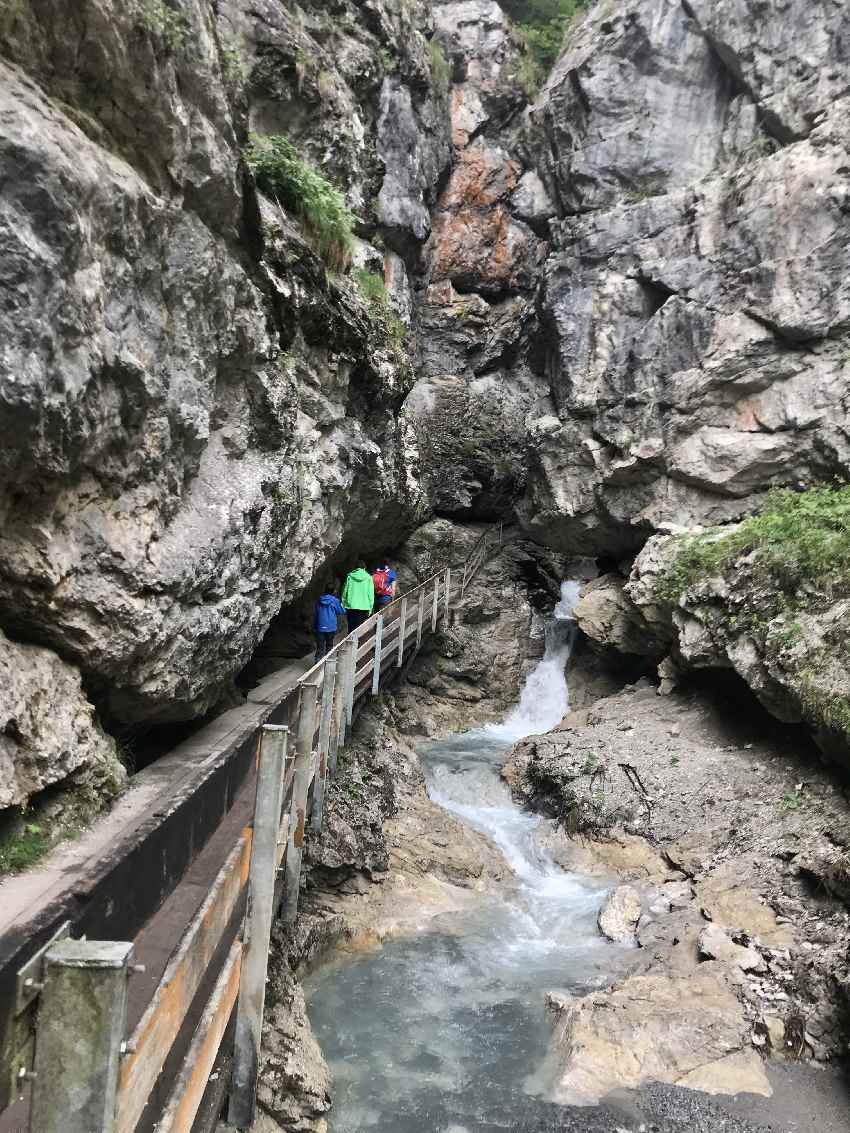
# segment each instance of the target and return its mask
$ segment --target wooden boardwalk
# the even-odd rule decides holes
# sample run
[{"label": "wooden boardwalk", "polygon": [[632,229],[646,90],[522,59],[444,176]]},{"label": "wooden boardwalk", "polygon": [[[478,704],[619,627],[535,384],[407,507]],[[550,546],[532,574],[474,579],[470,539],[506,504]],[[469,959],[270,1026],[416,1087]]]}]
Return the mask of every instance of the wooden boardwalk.
[{"label": "wooden boardwalk", "polygon": [[326,788],[360,707],[412,662],[424,638],[450,620],[450,611],[484,561],[494,536],[487,532],[461,567],[439,572],[371,618],[298,679],[291,673],[268,677],[239,709],[232,710],[138,777],[143,780],[91,836],[90,844],[67,851],[78,868],[70,885],[66,867],[52,865],[24,901],[21,888],[0,914],[0,995],[6,1006],[0,1050],[0,1133],[194,1133],[213,1067],[224,1049],[233,1050],[228,1119],[236,1129],[250,1129],[254,1118],[257,1064],[271,925],[277,916],[292,921],[297,914],[302,854],[309,828],[321,830]]}]

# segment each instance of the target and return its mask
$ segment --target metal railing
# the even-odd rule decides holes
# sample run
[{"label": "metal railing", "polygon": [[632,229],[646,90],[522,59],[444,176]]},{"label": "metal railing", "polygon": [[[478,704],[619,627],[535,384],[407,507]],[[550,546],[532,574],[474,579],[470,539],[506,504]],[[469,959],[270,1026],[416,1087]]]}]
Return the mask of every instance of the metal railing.
[{"label": "metal railing", "polygon": [[70,939],[67,924],[19,974],[18,993],[24,1009],[39,1000],[34,1038],[12,1076],[22,1085],[30,1082],[30,1133],[129,1133],[155,1127],[158,1133],[191,1133],[232,1015],[235,1019],[228,1122],[240,1130],[252,1129],[255,1117],[258,1061],[271,930],[276,916],[291,924],[297,915],[306,830],[321,831],[328,778],[335,777],[338,755],[350,733],[359,706],[417,655],[424,637],[450,622],[451,610],[484,562],[495,535],[486,531],[459,570],[448,566],[373,615],[304,674],[274,713],[287,723],[263,724],[257,733],[257,773],[253,822],[242,830],[217,873],[204,902],[185,929],[140,1020],[127,1036],[127,990],[134,963],[134,944]]}]

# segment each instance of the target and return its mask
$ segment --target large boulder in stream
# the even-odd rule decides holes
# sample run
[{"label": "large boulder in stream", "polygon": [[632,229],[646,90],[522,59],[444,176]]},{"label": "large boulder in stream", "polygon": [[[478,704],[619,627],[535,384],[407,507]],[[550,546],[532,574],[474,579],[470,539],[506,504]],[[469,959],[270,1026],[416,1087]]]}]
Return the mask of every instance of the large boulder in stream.
[{"label": "large boulder in stream", "polygon": [[640,894],[631,885],[621,885],[610,893],[598,915],[598,926],[601,933],[611,941],[624,944],[633,944],[642,906]]}]

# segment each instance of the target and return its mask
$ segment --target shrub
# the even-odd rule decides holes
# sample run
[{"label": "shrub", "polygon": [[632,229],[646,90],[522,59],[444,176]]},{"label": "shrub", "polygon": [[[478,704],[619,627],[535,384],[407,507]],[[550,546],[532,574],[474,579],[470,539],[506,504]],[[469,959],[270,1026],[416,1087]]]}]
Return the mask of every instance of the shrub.
[{"label": "shrub", "polygon": [[516,0],[509,8],[517,21],[516,29],[524,48],[523,57],[520,65],[519,78],[530,97],[536,94],[554,65],[565,43],[567,31],[579,13],[588,6],[591,0]]},{"label": "shrub", "polygon": [[219,52],[223,76],[226,84],[233,90],[239,90],[245,83],[247,76],[246,66],[243,59],[238,38],[231,36],[223,38],[220,44]]},{"label": "shrub", "polygon": [[341,193],[325,178],[299,157],[293,145],[283,136],[258,137],[253,134],[245,151],[245,158],[263,192],[272,197],[296,217],[318,253],[332,270],[342,270],[350,261],[353,244],[354,216],[348,209]]},{"label": "shrub", "polygon": [[452,67],[440,43],[436,40],[432,39],[429,44],[432,79],[435,91],[441,96],[445,96],[450,89],[452,74]]},{"label": "shrub", "polygon": [[391,307],[383,278],[378,274],[359,267],[354,272],[354,278],[361,295],[369,307],[373,322],[378,323],[385,334],[389,343],[397,348],[402,346],[405,336],[405,326]]},{"label": "shrub", "polygon": [[188,24],[184,13],[171,7],[163,0],[135,0],[132,10],[136,24],[151,35],[160,40],[169,51],[176,53],[182,51],[187,43],[189,31]]},{"label": "shrub", "polygon": [[753,555],[753,570],[766,581],[790,595],[799,595],[800,588],[814,583],[819,592],[830,596],[850,582],[850,485],[824,486],[802,492],[778,490],[771,494],[762,512],[745,520],[734,530],[725,534],[710,533],[686,540],[673,563],[659,579],[658,590],[662,597],[676,601],[685,588],[704,574],[716,572],[741,555]]}]

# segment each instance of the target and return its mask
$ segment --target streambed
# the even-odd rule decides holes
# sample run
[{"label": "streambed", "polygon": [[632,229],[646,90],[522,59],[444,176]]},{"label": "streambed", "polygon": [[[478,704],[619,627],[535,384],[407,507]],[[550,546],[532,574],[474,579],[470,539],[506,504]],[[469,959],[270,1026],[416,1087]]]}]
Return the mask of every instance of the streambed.
[{"label": "streambed", "polygon": [[546,1092],[545,1058],[552,1027],[544,1005],[546,991],[582,993],[606,983],[624,954],[599,936],[595,921],[605,890],[597,884],[563,872],[538,845],[535,834],[542,820],[517,808],[498,774],[508,748],[521,737],[552,728],[569,708],[564,671],[573,639],[572,607],[578,587],[566,582],[547,632],[546,654],[527,680],[520,703],[500,725],[472,730],[423,747],[420,752],[432,800],[496,842],[510,867],[514,881],[502,893],[486,896],[470,911],[428,921],[418,935],[388,942],[377,954],[341,957],[312,975],[305,986],[312,1026],[331,1068],[334,1084],[333,1133],[373,1130],[411,1133],[460,1132],[468,1123],[507,1122],[527,1108],[531,1095]]}]

